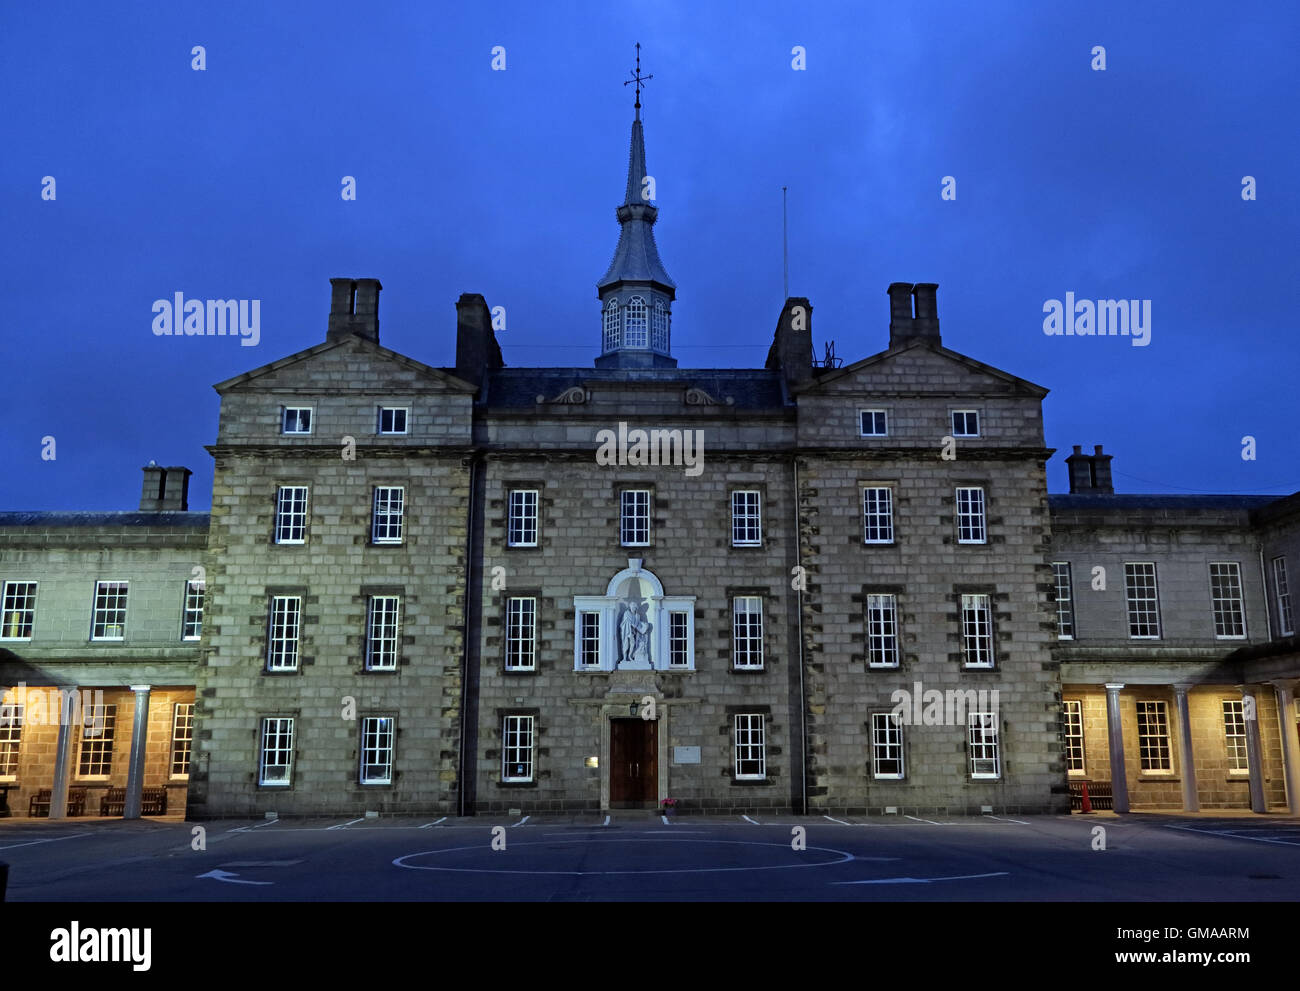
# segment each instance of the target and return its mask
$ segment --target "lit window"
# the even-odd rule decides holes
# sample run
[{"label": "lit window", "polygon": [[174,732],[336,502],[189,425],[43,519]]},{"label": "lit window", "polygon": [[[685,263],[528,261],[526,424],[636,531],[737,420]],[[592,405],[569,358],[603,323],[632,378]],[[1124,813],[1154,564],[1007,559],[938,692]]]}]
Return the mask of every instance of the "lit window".
[{"label": "lit window", "polygon": [[277,495],[274,542],[280,544],[300,544],[305,542],[306,510],[309,489],[305,486],[283,486],[278,488]]},{"label": "lit window", "polygon": [[312,432],[313,411],[312,407],[282,407],[282,434],[308,434]]},{"label": "lit window", "polygon": [[3,588],[2,612],[0,612],[0,640],[26,640],[32,637],[34,624],[36,597],[38,583],[34,581],[5,581]]},{"label": "lit window", "polygon": [[1216,639],[1242,639],[1246,636],[1242,586],[1239,563],[1234,562],[1212,562],[1209,566],[1212,606]]},{"label": "lit window", "polygon": [[78,773],[82,777],[108,777],[111,772],[115,728],[116,704],[92,704],[83,707],[83,728]]},{"label": "lit window", "polygon": [[972,779],[997,779],[1000,775],[1000,750],[997,714],[990,712],[968,713],[968,744],[970,764],[970,774]]},{"label": "lit window", "polygon": [[1055,593],[1059,640],[1074,640],[1074,617],[1071,566],[1068,562],[1052,562]]},{"label": "lit window", "polygon": [[760,500],[760,492],[751,490],[738,490],[732,492],[732,546],[756,546],[762,543]]},{"label": "lit window", "polygon": [[951,412],[952,437],[978,437],[980,433],[979,426],[979,413],[974,410],[955,410]]},{"label": "lit window", "polygon": [[128,581],[101,581],[96,584],[91,640],[123,640],[127,614]]},{"label": "lit window", "polygon": [[863,543],[874,544],[888,544],[893,542],[894,536],[892,510],[892,489],[884,486],[875,486],[862,488],[863,506]]},{"label": "lit window", "polygon": [[361,720],[360,769],[360,783],[364,785],[391,785],[394,759],[395,721],[394,717],[366,717]]},{"label": "lit window", "polygon": [[887,422],[887,411],[882,409],[868,409],[860,411],[860,435],[864,437],[882,437],[888,435]]},{"label": "lit window", "polygon": [[382,434],[406,434],[408,430],[408,421],[409,407],[384,407],[380,406],[378,416],[378,426],[377,433]]},{"label": "lit window", "polygon": [[205,594],[205,581],[190,580],[186,582],[183,609],[183,617],[182,640],[195,641],[201,639],[203,613]]},{"label": "lit window", "polygon": [[374,502],[372,526],[372,543],[377,544],[399,544],[403,542],[404,518],[404,487],[376,487],[374,491]]},{"label": "lit window", "polygon": [[1083,773],[1085,769],[1084,758],[1085,754],[1083,732],[1082,705],[1080,700],[1065,700],[1063,704],[1065,737],[1065,755],[1067,772]]},{"label": "lit window", "polygon": [[194,719],[194,703],[177,703],[174,708],[172,744],[171,775],[175,777],[189,775],[192,747]]},{"label": "lit window", "polygon": [[400,596],[370,596],[368,608],[366,647],[366,670],[396,670],[398,663],[398,656],[400,609]]},{"label": "lit window", "polygon": [[508,600],[507,615],[505,670],[510,671],[535,671],[536,641],[536,599],[532,597],[512,597]]},{"label": "lit window", "polygon": [[985,594],[963,594],[961,598],[962,636],[965,668],[992,668],[994,664],[994,644],[990,595]]},{"label": "lit window", "polygon": [[1228,771],[1249,771],[1247,744],[1247,731],[1244,710],[1244,701],[1240,699],[1223,699],[1222,703]]},{"label": "lit window", "polygon": [[733,664],[736,669],[761,669],[763,665],[763,632],[762,599],[756,596],[742,596],[733,598]]},{"label": "lit window", "polygon": [[1140,766],[1143,771],[1172,771],[1171,755],[1168,734],[1168,725],[1166,705],[1164,701],[1138,701],[1136,705]]},{"label": "lit window", "polygon": [[736,714],[734,718],[734,771],[736,779],[766,779],[765,715],[758,713],[754,714]]},{"label": "lit window", "polygon": [[532,782],[534,773],[534,717],[530,715],[508,715],[504,719],[502,757],[502,780],[506,782]]},{"label": "lit window", "polygon": [[904,764],[901,722],[895,719],[892,712],[877,712],[871,715],[872,774],[875,779],[902,779],[904,775]]},{"label": "lit window", "polygon": [[294,719],[286,717],[273,717],[262,719],[261,748],[259,767],[259,785],[273,787],[289,787],[291,779],[294,750]]},{"label": "lit window", "polygon": [[967,544],[986,544],[985,495],[982,487],[958,487],[956,493],[958,543]]},{"label": "lit window", "polygon": [[508,498],[508,546],[527,547],[536,547],[538,539],[538,490],[510,490]]},{"label": "lit window", "polygon": [[267,670],[273,672],[297,671],[298,666],[298,656],[301,602],[301,598],[296,596],[273,596],[271,605],[269,623]]},{"label": "lit window", "polygon": [[1130,638],[1137,639],[1160,639],[1159,603],[1155,564],[1151,562],[1125,563],[1126,592]]},{"label": "lit window", "polygon": [[649,542],[649,527],[650,523],[649,512],[650,490],[623,490],[620,494],[620,540],[624,546],[647,546]]}]

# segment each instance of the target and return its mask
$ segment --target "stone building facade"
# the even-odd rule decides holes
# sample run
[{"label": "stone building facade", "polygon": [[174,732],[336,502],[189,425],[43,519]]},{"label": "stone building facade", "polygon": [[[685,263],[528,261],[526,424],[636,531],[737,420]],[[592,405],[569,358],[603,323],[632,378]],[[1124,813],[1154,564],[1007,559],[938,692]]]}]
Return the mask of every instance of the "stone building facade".
[{"label": "stone building facade", "polygon": [[[1300,808],[1295,689],[1300,670],[1285,567],[1300,560],[1300,498],[1115,496],[1104,453],[1067,457],[1070,494],[1048,495],[1041,388],[947,347],[940,334],[935,284],[891,284],[883,350],[843,367],[814,361],[809,300],[786,300],[763,369],[680,369],[670,347],[675,288],[654,244],[658,207],[643,199],[646,141],[635,119],[615,258],[597,286],[600,354],[591,368],[505,368],[487,300],[469,293],[458,300],[455,366],[432,367],[380,345],[378,279],[333,279],[324,342],[223,382],[211,514],[187,512],[184,469],[147,468],[139,514],[0,513],[0,684],[12,689],[0,714],[0,786],[19,815],[47,788],[51,815],[66,814],[76,788],[123,789],[129,816],[159,787],[172,787],[194,817],[387,813],[442,815],[655,808],[672,798],[682,812],[949,813],[1066,811],[1078,782],[1112,794],[1115,808]],[[116,703],[116,740],[107,763],[93,724],[40,725],[11,707],[34,688],[99,688]]]}]

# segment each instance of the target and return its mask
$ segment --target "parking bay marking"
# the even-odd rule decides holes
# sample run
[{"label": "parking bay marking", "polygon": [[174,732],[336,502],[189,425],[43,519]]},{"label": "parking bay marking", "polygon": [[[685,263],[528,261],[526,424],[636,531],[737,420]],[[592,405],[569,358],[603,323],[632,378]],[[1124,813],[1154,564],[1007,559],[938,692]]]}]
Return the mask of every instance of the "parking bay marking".
[{"label": "parking bay marking", "polygon": [[836,885],[893,884],[927,884],[936,882],[987,878],[1003,876],[1009,876],[1009,872],[995,872],[984,874],[930,878],[916,878],[908,877],[875,879],[840,882],[829,882]]}]

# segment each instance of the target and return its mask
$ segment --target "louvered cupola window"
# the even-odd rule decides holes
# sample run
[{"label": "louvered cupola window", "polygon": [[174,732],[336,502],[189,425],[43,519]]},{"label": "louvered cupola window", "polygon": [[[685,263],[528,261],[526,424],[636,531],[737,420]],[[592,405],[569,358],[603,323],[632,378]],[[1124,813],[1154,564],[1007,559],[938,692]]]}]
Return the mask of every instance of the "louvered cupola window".
[{"label": "louvered cupola window", "polygon": [[603,352],[609,352],[615,350],[620,346],[620,313],[617,300],[612,299],[606,304],[603,320]]},{"label": "louvered cupola window", "polygon": [[628,301],[623,346],[630,348],[646,348],[648,344],[647,317],[647,306],[644,298],[640,296],[633,296]]}]

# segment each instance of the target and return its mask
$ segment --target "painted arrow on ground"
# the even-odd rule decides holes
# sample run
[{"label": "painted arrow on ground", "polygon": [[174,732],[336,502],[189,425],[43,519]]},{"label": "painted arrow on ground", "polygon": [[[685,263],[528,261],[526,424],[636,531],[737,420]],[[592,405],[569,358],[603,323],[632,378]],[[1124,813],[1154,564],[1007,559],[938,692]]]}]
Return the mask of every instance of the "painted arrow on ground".
[{"label": "painted arrow on ground", "polygon": [[204,874],[195,876],[199,879],[210,878],[229,883],[235,883],[253,885],[269,885],[275,883],[267,881],[255,881],[238,879],[238,875],[234,873],[225,871],[219,869],[215,869]]},{"label": "painted arrow on ground", "polygon": [[842,882],[831,882],[835,884],[905,884],[909,883],[926,884],[935,882],[1007,876],[1009,872],[996,872],[984,874],[930,878],[913,878],[909,877],[877,879]]}]

